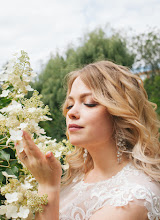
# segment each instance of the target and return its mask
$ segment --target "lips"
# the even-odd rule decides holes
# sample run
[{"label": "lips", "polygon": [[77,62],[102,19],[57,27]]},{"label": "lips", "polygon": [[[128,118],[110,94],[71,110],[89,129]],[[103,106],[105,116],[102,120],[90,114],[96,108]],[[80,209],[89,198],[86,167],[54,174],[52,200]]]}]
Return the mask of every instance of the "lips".
[{"label": "lips", "polygon": [[68,129],[70,131],[77,131],[83,128],[83,127],[76,124],[69,124]]},{"label": "lips", "polygon": [[83,128],[83,127],[76,124],[69,124],[69,128]]}]

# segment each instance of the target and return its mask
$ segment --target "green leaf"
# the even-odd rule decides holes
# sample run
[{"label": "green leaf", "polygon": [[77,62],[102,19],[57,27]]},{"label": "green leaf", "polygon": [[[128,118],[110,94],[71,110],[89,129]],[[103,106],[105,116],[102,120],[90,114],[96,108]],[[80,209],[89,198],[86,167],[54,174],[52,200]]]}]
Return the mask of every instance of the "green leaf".
[{"label": "green leaf", "polygon": [[16,159],[12,161],[10,161],[10,165],[11,167],[17,165],[18,161]]},{"label": "green leaf", "polygon": [[10,158],[10,154],[7,153],[3,150],[1,150],[0,153],[0,158],[3,160],[5,160],[9,162]]},{"label": "green leaf", "polygon": [[17,176],[18,174],[18,170],[17,166],[12,166],[11,169],[13,173],[13,174]]},{"label": "green leaf", "polygon": [[0,181],[2,184],[4,177],[2,173],[2,171],[0,171]]},{"label": "green leaf", "polygon": [[4,171],[8,172],[6,173],[10,175],[15,175],[14,171],[13,173],[14,168],[12,171],[12,168],[8,168]]},{"label": "green leaf", "polygon": [[7,106],[11,103],[11,99],[9,99],[6,97],[2,98],[0,98],[0,109],[2,109],[2,108]]}]

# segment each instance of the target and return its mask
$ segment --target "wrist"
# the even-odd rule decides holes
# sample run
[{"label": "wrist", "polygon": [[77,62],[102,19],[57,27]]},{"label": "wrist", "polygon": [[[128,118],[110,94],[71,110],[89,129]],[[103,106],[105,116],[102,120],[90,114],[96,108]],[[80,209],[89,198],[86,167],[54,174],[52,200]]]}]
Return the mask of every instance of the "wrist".
[{"label": "wrist", "polygon": [[55,195],[59,194],[60,190],[60,186],[52,186],[40,184],[38,186],[38,194],[42,196],[42,195],[46,194],[53,196],[55,193]]}]

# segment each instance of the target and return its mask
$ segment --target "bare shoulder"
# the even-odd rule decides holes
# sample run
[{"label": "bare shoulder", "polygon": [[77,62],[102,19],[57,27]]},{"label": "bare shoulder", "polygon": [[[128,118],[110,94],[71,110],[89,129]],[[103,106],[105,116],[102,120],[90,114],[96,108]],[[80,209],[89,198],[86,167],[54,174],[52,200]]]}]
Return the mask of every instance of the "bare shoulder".
[{"label": "bare shoulder", "polygon": [[143,206],[136,205],[134,202],[130,202],[128,205],[120,207],[108,206],[106,206],[102,208],[93,214],[93,216],[89,219],[92,220],[100,220],[98,219],[105,220],[111,220],[109,219],[116,220],[136,220],[146,220],[148,219],[147,215],[147,211],[145,207]]}]

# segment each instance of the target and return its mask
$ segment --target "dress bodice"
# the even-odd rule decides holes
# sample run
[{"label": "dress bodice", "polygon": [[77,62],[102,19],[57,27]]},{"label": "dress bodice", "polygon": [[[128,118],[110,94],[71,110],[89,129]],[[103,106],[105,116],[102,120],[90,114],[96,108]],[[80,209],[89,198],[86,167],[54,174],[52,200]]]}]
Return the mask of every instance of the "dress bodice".
[{"label": "dress bodice", "polygon": [[132,163],[129,163],[119,172],[116,175],[109,179],[95,183],[85,183],[82,178],[78,177],[73,180],[73,182],[62,190],[60,196],[60,220],[89,220],[92,215],[101,208],[105,206],[115,206],[115,207],[127,205],[130,202],[136,202],[137,205],[143,206],[147,209],[148,213],[148,220],[160,220],[160,184],[152,179],[146,174],[142,171],[137,169]]}]

